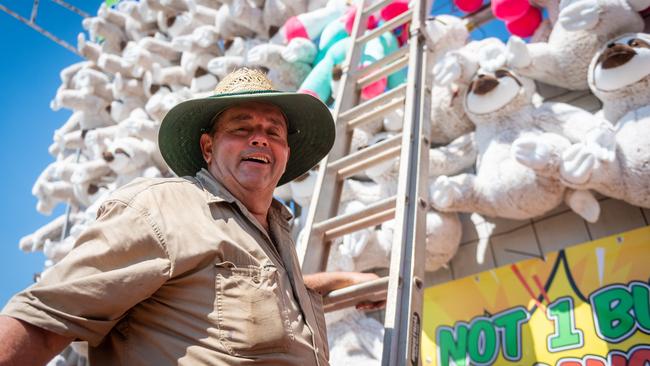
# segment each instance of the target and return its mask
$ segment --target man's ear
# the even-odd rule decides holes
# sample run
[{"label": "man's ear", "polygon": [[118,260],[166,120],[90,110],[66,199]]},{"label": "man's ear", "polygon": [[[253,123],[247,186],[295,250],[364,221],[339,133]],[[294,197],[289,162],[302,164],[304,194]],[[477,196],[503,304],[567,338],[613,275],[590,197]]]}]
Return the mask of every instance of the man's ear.
[{"label": "man's ear", "polygon": [[212,143],[213,139],[211,135],[207,133],[203,133],[200,138],[200,146],[203,157],[206,162],[207,165],[209,166],[211,162],[212,156]]}]

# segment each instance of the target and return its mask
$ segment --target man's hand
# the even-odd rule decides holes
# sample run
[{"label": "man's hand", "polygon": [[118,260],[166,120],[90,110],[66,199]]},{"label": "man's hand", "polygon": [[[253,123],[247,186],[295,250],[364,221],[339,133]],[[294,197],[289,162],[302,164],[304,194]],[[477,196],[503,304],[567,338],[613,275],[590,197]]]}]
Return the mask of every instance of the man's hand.
[{"label": "man's hand", "polygon": [[44,365],[57,354],[63,350],[73,339],[46,330],[35,326],[20,320],[5,316],[0,316],[0,366],[9,366]]},{"label": "man's hand", "polygon": [[[325,295],[332,291],[368,281],[374,280],[380,277],[373,273],[351,272],[322,272],[320,273],[308,274],[303,276],[305,286],[323,295]],[[363,302],[356,305],[357,310],[372,310],[382,308],[385,306],[386,300],[375,302]]]}]

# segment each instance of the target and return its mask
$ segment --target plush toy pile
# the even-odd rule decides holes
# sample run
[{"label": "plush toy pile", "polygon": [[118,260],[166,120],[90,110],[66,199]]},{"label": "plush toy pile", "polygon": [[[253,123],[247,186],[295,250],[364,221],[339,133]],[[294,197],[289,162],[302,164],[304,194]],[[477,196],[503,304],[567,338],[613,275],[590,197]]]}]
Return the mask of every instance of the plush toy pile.
[{"label": "plush toy pile", "polygon": [[[600,209],[590,190],[645,207],[650,207],[650,135],[650,35],[637,33],[644,27],[638,12],[650,5],[650,0],[563,0],[559,4],[549,1],[539,5],[548,7],[552,29],[529,44],[514,36],[505,44],[495,37],[473,42],[462,19],[441,15],[428,20],[425,28],[434,45],[427,70],[433,72],[429,171],[430,209],[427,215],[426,269],[433,272],[451,260],[461,240],[460,212],[524,220],[542,215],[563,202],[588,221],[597,221]],[[37,210],[48,216],[58,204],[70,205],[70,215],[58,217],[21,240],[20,247],[27,251],[42,250],[48,258],[45,271],[69,252],[80,233],[94,220],[98,206],[108,193],[138,177],[172,176],[156,145],[159,123],[172,106],[184,100],[209,94],[221,78],[234,69],[243,66],[265,69],[278,89],[309,93],[334,106],[357,6],[344,0],[124,0],[111,8],[101,5],[97,16],[82,21],[87,33],[78,35],[78,47],[85,60],[61,70],[61,84],[51,104],[52,109],[68,108],[73,114],[55,133],[49,151],[55,159],[36,180],[32,192],[38,199]],[[332,365],[377,364],[381,356],[382,324],[355,310],[344,310],[328,316]],[[344,236],[332,244],[329,270],[370,270],[388,267],[394,225],[393,221]],[[397,193],[397,160],[390,160],[345,181],[339,212],[350,213]],[[567,104],[537,102],[534,80],[575,90],[590,89],[603,103],[603,111],[595,115]],[[317,174],[312,171],[277,190],[276,196],[298,209],[293,225],[294,235],[301,238]],[[362,149],[391,137],[401,130],[403,110],[399,109],[353,131],[352,150]],[[405,45],[408,28],[382,34],[363,49],[362,66],[377,61]],[[362,102],[405,82],[404,69],[366,86],[361,92]],[[407,0],[395,0],[368,20],[370,30],[409,9]],[[529,13],[532,5],[506,1],[493,2],[493,9],[514,19]],[[53,361],[58,365],[75,363],[78,357],[69,352]],[[75,346],[75,350],[83,355],[83,347]]]}]

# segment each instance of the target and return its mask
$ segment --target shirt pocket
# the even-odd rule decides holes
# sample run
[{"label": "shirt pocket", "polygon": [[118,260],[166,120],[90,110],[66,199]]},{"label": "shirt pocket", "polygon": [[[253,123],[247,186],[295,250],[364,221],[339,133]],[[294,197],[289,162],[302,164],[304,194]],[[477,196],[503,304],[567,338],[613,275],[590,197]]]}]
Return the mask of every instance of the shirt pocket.
[{"label": "shirt pocket", "polygon": [[218,333],[220,340],[228,352],[234,355],[253,355],[280,352],[284,352],[288,350],[291,337],[287,311],[280,291],[277,270],[274,266],[248,266],[238,267],[230,262],[216,264],[216,305]]}]

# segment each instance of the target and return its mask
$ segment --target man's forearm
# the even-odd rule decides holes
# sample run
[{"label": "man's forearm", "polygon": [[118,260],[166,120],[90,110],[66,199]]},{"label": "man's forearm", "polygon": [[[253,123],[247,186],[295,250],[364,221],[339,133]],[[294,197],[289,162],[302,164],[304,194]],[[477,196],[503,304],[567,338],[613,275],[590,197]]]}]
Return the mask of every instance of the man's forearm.
[{"label": "man's forearm", "polygon": [[43,329],[17,319],[0,315],[0,366],[44,365],[70,343],[72,339]]},{"label": "man's forearm", "polygon": [[346,287],[378,278],[378,276],[372,273],[348,272],[321,272],[319,273],[309,274],[302,276],[306,287],[318,292],[323,295],[324,295],[334,290]]}]

